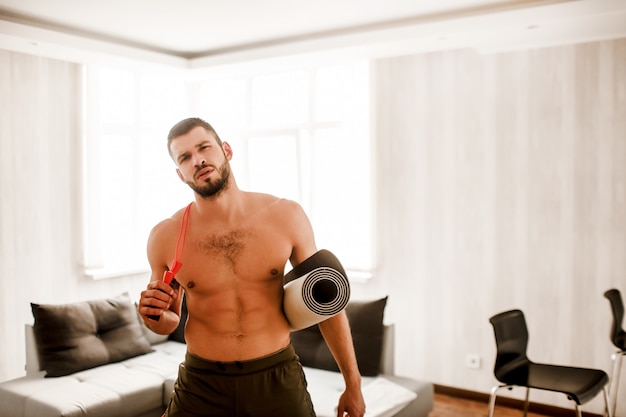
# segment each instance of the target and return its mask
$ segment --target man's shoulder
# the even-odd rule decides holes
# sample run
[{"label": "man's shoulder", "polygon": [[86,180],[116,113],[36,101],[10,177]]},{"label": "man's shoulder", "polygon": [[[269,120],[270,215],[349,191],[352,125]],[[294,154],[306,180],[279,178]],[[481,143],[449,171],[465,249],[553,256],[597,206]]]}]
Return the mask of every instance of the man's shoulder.
[{"label": "man's shoulder", "polygon": [[178,230],[180,223],[184,213],[186,206],[174,212],[171,216],[161,220],[152,228],[152,233],[168,233],[172,230]]},{"label": "man's shoulder", "polygon": [[249,207],[253,212],[265,217],[267,220],[272,219],[276,219],[286,224],[291,222],[291,220],[296,221],[305,216],[304,211],[300,204],[296,201],[278,197],[269,194],[257,193],[249,193],[250,203]]},{"label": "man's shoulder", "polygon": [[248,195],[253,204],[259,207],[265,207],[270,208],[273,210],[299,210],[302,208],[298,202],[284,198],[279,197],[269,194],[254,192],[247,192]]}]

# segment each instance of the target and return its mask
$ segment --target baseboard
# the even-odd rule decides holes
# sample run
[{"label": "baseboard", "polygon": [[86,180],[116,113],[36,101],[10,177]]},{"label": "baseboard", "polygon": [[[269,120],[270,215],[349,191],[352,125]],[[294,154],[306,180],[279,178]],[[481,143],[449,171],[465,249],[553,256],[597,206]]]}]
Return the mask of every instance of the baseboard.
[{"label": "baseboard", "polygon": [[[446,386],[434,384],[434,391],[437,393],[484,403],[488,406],[489,400],[489,394]],[[529,412],[556,417],[571,417],[573,415],[573,409],[568,409],[540,403],[535,403],[531,401],[529,404]],[[515,409],[523,410],[524,405],[524,401],[507,397],[498,396],[496,404]],[[596,414],[583,411],[583,417],[602,417],[602,414]]]}]

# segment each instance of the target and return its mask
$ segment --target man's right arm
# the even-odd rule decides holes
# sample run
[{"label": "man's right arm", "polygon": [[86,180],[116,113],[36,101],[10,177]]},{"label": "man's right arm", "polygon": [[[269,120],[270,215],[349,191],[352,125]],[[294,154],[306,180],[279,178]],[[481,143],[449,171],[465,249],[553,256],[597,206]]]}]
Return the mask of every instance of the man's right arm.
[{"label": "man's right arm", "polygon": [[168,268],[167,261],[167,251],[163,249],[163,240],[160,236],[163,232],[163,228],[167,227],[164,221],[153,229],[148,240],[147,253],[149,262],[151,269],[151,278],[145,290],[141,292],[138,311],[147,327],[157,334],[170,334],[176,329],[179,323],[182,297],[182,290],[177,283],[173,288],[162,280],[163,275]]}]

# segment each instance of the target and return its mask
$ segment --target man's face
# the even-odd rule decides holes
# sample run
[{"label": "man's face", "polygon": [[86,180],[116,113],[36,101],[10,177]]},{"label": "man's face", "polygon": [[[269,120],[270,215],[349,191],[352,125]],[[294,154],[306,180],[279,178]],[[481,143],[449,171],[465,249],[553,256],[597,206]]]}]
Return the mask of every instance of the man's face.
[{"label": "man's face", "polygon": [[228,186],[231,173],[229,161],[232,156],[232,152],[227,142],[220,146],[214,136],[201,127],[196,127],[186,134],[175,138],[170,144],[170,152],[177,166],[177,172],[180,178],[184,182],[201,197],[208,198],[216,196]]}]

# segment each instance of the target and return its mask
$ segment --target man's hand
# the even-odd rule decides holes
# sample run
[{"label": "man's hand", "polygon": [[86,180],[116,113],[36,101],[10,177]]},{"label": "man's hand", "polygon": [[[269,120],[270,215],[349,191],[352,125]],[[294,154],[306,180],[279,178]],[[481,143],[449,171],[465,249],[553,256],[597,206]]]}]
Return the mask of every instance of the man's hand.
[{"label": "man's hand", "polygon": [[339,399],[339,403],[337,409],[337,417],[363,417],[365,413],[366,406],[360,389],[356,389],[350,390],[346,389]]},{"label": "man's hand", "polygon": [[178,296],[178,292],[162,280],[157,280],[149,283],[146,290],[142,291],[138,307],[138,312],[146,324],[153,324],[160,319],[164,312],[170,309],[174,300],[176,300]]}]

